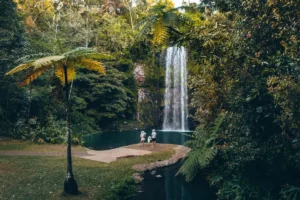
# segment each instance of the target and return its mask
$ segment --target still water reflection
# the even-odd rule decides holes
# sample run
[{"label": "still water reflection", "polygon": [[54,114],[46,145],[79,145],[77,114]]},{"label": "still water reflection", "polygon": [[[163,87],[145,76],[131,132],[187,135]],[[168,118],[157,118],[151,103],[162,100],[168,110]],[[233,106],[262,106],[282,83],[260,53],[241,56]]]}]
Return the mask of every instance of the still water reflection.
[{"label": "still water reflection", "polygon": [[166,168],[158,169],[160,170],[150,172],[145,174],[144,178],[145,178],[141,186],[141,190],[138,194],[133,200],[216,200],[214,192],[209,186],[207,182],[202,175],[198,175],[192,182],[186,182],[182,176],[175,176],[181,164],[177,164]]},{"label": "still water reflection", "polygon": [[[131,131],[113,132],[106,132],[102,134],[97,134],[89,135],[84,138],[85,144],[86,147],[91,148],[97,150],[103,150],[115,148],[128,145],[139,143],[140,139],[140,131],[132,130]],[[187,136],[187,135],[191,134],[191,132],[169,132],[157,131],[157,143],[181,144],[183,144],[191,137]],[[146,130],[147,137],[146,138],[150,135],[151,135],[151,130]]]}]

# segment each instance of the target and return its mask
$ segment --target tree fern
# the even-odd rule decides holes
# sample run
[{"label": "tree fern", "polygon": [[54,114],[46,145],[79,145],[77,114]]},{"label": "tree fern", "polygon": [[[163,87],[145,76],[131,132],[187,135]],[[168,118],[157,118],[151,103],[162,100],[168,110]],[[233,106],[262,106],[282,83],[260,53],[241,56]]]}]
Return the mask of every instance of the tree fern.
[{"label": "tree fern", "polygon": [[[168,35],[169,27],[171,26],[178,22],[180,14],[177,9],[173,9],[171,2],[167,1],[158,1],[155,5],[151,7],[147,16],[140,21],[136,26],[135,28],[139,30],[139,32],[137,35],[137,39],[141,39],[145,37],[146,37],[146,35],[152,32],[153,36],[152,44],[155,45],[164,45],[166,42],[168,38],[169,34]],[[170,28],[172,29],[170,30],[176,30],[174,29]]]},{"label": "tree fern", "polygon": [[179,173],[184,175],[187,181],[191,181],[197,174],[199,170],[208,166],[217,154],[216,142],[217,134],[220,130],[226,114],[221,114],[215,121],[212,127],[205,129],[201,125],[197,127],[193,135],[193,140],[188,141],[185,145],[192,148],[187,157],[183,165],[178,172]]},{"label": "tree fern", "polygon": [[75,78],[76,74],[76,69],[84,67],[90,70],[96,71],[103,74],[105,73],[105,69],[103,65],[99,62],[88,57],[92,55],[96,56],[97,52],[93,49],[85,48],[78,48],[71,51],[64,53],[60,55],[48,55],[42,58],[40,55],[30,56],[26,56],[18,60],[23,61],[23,63],[5,74],[8,75],[12,75],[18,72],[30,70],[27,74],[24,79],[19,85],[22,86],[27,85],[36,79],[44,72],[52,68],[56,69],[55,70],[55,74],[63,85],[65,86],[65,97],[66,119],[66,127],[67,149],[67,175],[65,179],[64,186],[64,192],[72,194],[78,194],[78,187],[73,174],[72,165],[71,147],[70,116],[71,112],[70,89],[70,82]]}]

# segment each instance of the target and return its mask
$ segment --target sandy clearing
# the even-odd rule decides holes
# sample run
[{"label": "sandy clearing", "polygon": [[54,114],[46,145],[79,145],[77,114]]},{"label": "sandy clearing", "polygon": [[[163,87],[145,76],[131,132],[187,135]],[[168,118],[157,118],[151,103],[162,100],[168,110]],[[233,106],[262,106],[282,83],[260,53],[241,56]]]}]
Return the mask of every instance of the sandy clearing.
[{"label": "sandy clearing", "polygon": [[[95,150],[85,149],[85,151],[73,151],[72,149],[72,156],[101,162],[109,163],[115,161],[120,158],[139,156],[150,154],[154,152],[161,152],[169,150],[179,146],[181,145],[163,144],[157,144],[157,145],[153,147],[150,145],[144,145],[134,144],[132,145],[126,146],[108,150]],[[38,150],[36,151],[0,151],[0,155],[8,155],[37,156],[64,156],[66,155],[66,151],[65,149],[62,151],[49,151],[47,152]]]},{"label": "sandy clearing", "polygon": [[122,147],[114,149],[98,151],[92,150],[88,150],[87,153],[89,155],[78,156],[81,158],[98,161],[107,163],[115,161],[120,157],[140,156],[143,155],[151,154],[153,152],[146,150],[141,150],[133,149],[126,147]]}]

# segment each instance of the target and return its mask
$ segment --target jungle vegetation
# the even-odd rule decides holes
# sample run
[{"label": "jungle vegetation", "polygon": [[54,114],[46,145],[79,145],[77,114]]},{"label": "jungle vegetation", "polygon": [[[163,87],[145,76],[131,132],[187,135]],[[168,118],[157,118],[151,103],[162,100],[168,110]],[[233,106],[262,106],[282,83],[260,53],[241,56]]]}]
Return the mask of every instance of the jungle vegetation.
[{"label": "jungle vegetation", "polygon": [[[159,104],[154,116],[161,111],[160,98],[164,72],[163,63],[163,53],[168,46],[181,45],[188,50],[189,82],[189,105],[191,126],[195,127],[193,138],[187,145],[192,149],[179,173],[185,174],[187,180],[192,180],[200,170],[204,171],[209,181],[217,190],[218,200],[293,200],[300,199],[300,142],[299,138],[300,124],[300,89],[299,85],[300,65],[300,22],[300,1],[284,0],[226,0],[204,1],[200,4],[190,4],[176,10],[170,0],[160,0],[156,2],[137,0],[134,8],[129,1],[88,0],[83,3],[79,1],[47,0],[42,2],[35,0],[0,0],[0,66],[0,131],[2,135],[44,142],[62,143],[65,137],[64,88],[52,69],[44,73],[24,87],[16,86],[29,73],[20,71],[18,76],[5,76],[6,73],[24,62],[21,57],[34,54],[41,57],[66,53],[80,47],[91,48],[103,56],[94,56],[95,62],[102,62],[107,75],[80,68],[76,71],[77,75],[72,82],[71,105],[72,142],[86,134],[99,132],[113,127],[108,126],[123,120],[135,120],[137,109],[137,88],[140,86],[133,77],[134,63],[142,63],[146,68],[146,79],[142,87],[148,87]],[[150,124],[155,124],[153,116],[149,116]],[[35,61],[31,57],[27,57],[31,63]]]}]

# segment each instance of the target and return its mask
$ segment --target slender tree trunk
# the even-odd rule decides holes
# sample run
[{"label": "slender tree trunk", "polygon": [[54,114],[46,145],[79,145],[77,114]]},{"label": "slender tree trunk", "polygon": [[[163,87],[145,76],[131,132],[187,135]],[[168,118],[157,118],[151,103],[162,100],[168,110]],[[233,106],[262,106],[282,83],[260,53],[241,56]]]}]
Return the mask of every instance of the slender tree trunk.
[{"label": "slender tree trunk", "polygon": [[157,94],[156,98],[157,104],[157,122],[156,126],[158,127],[160,123],[159,124],[160,120],[160,115],[161,117],[160,108],[161,103],[160,101],[161,97],[160,90],[160,64],[161,64],[160,60],[161,52],[158,53],[157,61],[156,74],[157,78],[156,76],[157,83],[156,88],[157,86]]},{"label": "slender tree trunk", "polygon": [[78,192],[78,186],[75,180],[72,169],[72,162],[71,149],[70,122],[70,114],[71,108],[69,92],[69,87],[67,70],[67,66],[64,66],[65,85],[66,111],[66,126],[67,146],[67,175],[65,179],[64,186],[64,192],[70,194],[77,194]]},{"label": "slender tree trunk", "polygon": [[29,122],[30,116],[31,107],[32,97],[32,84],[30,84],[29,95],[29,103],[27,113],[27,124]]},{"label": "slender tree trunk", "polygon": [[126,2],[126,0],[123,0],[123,2],[125,6],[128,10],[130,15],[131,27],[133,31],[134,29],[133,21],[131,7],[130,3]]}]

